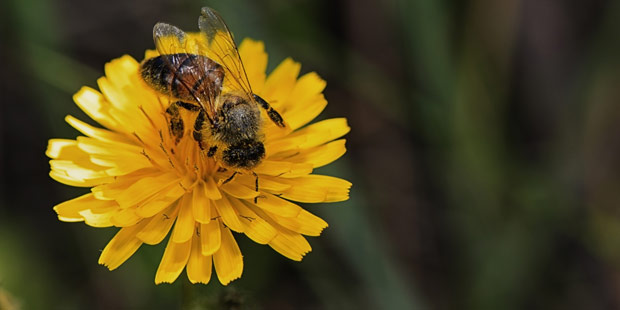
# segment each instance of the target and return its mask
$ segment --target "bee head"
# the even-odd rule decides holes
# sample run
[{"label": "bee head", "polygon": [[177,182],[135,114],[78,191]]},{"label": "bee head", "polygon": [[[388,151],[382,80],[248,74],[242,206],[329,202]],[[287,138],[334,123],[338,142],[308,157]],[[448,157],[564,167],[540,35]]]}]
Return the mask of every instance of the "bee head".
[{"label": "bee head", "polygon": [[256,140],[258,136],[261,122],[260,113],[256,105],[240,96],[225,96],[224,101],[217,113],[217,124],[214,128],[214,134],[218,140],[230,145],[237,144],[244,140]]},{"label": "bee head", "polygon": [[265,155],[265,149],[262,142],[255,140],[244,140],[231,145],[222,152],[222,160],[224,164],[230,167],[235,168],[251,169],[258,165]]}]

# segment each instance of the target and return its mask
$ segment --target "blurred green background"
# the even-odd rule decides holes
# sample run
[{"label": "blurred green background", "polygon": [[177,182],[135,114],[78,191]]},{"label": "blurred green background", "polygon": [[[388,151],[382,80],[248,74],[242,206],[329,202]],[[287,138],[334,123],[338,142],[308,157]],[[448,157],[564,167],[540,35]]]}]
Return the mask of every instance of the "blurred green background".
[{"label": "blurred green background", "polygon": [[[562,309],[620,309],[620,66],[620,2],[611,0],[574,1],[506,0],[398,0],[188,1],[140,0],[136,1],[5,0],[0,3],[0,163],[0,310],[10,302],[26,309]],[[268,248],[237,235],[245,260],[244,277],[223,288],[214,277],[209,285],[189,286],[184,273],[174,284],[154,286],[153,280],[164,246],[143,246],[129,261],[113,272],[97,264],[99,254],[116,229],[94,229],[83,224],[58,222],[52,206],[86,191],[58,184],[47,176],[49,168],[44,152],[49,137],[73,138],[78,134],[62,121],[66,113],[87,119],[72,102],[71,96],[83,85],[95,86],[106,62],[127,53],[140,59],[145,49],[153,47],[151,28],[159,20],[195,31],[200,7],[207,5],[221,12],[238,39],[249,37],[265,41],[271,69],[288,55],[303,63],[302,72],[316,71],[329,82],[325,94],[330,103],[321,118],[347,116],[352,128],[345,157],[318,172],[344,177],[354,182],[349,202],[305,206],[331,224],[319,238],[309,238],[314,250],[300,263],[290,261]]]}]

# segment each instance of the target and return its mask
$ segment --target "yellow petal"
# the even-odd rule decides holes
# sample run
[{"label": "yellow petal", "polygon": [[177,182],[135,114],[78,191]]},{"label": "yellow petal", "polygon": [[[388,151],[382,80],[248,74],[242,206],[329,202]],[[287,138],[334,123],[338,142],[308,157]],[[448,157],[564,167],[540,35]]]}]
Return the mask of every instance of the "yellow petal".
[{"label": "yellow petal", "polygon": [[108,210],[119,207],[114,201],[104,201],[96,199],[91,192],[73,199],[64,202],[57,205],[53,208],[56,212],[61,220],[66,221],[80,221],[84,220],[83,215],[79,213],[86,210]]},{"label": "yellow petal", "polygon": [[277,197],[271,194],[263,193],[257,201],[256,205],[261,208],[271,213],[277,214],[284,217],[295,217],[301,212],[301,207],[293,203],[283,199]]},{"label": "yellow petal", "polygon": [[259,192],[255,191],[254,190],[242,185],[237,182],[229,182],[229,183],[222,185],[221,188],[222,189],[227,193],[233,197],[239,198],[242,199],[250,199],[255,197],[259,195]]},{"label": "yellow petal", "polygon": [[56,160],[50,161],[51,170],[50,175],[53,179],[64,184],[81,187],[89,187],[112,181],[112,177],[108,176],[105,171],[107,168],[91,162],[89,154],[79,149],[75,140],[57,139],[50,139],[48,145],[46,155]]},{"label": "yellow petal", "polygon": [[288,104],[287,100],[297,81],[297,77],[300,71],[301,65],[290,58],[287,58],[274,69],[274,71],[268,76],[263,89],[259,94],[264,99],[268,101],[274,108],[282,113],[287,105]]},{"label": "yellow petal", "polygon": [[300,109],[304,106],[299,103],[305,103],[314,99],[318,95],[322,93],[326,86],[326,82],[315,72],[312,72],[305,74],[298,79],[290,95],[291,100],[295,103],[297,103],[294,107]]},{"label": "yellow petal", "polygon": [[350,129],[345,118],[335,118],[322,121],[308,126],[289,135],[285,138],[276,140],[265,144],[265,149],[271,154],[275,154],[282,151],[299,150],[318,146],[338,138],[344,135],[350,131]]},{"label": "yellow petal", "polygon": [[[278,230],[278,234],[268,243],[272,248],[281,254],[293,260],[300,261],[304,255],[311,251],[311,247],[305,238],[299,233],[290,230],[280,225],[273,220],[270,215],[254,208],[253,210],[272,226]],[[302,214],[302,218],[308,216]]]},{"label": "yellow petal", "polygon": [[259,93],[262,91],[265,81],[266,75],[265,73],[267,65],[268,57],[264,50],[264,46],[263,42],[245,38],[239,46],[239,54],[242,60],[252,89],[255,93]]},{"label": "yellow petal", "polygon": [[349,190],[351,186],[351,183],[343,179],[321,175],[309,175],[295,178],[282,178],[281,181],[292,185],[289,189],[282,191],[280,197],[291,200],[308,203],[329,202],[343,201],[349,199]]},{"label": "yellow petal", "polygon": [[99,264],[105,265],[107,267],[111,270],[115,269],[128,259],[142,245],[142,241],[136,238],[136,233],[142,229],[146,222],[136,225],[122,228],[111,240],[104,249],[101,254],[99,260]]},{"label": "yellow petal", "polygon": [[128,55],[124,55],[105,64],[104,70],[106,76],[110,81],[113,84],[120,89],[127,87],[131,88],[135,87],[131,78],[137,72],[139,67],[139,63],[132,57]]},{"label": "yellow petal", "polygon": [[229,229],[220,224],[220,228],[222,232],[222,240],[220,249],[213,255],[213,260],[217,275],[219,280],[223,285],[227,285],[231,281],[240,277],[243,270],[243,260],[242,255],[237,243]]},{"label": "yellow petal", "polygon": [[135,208],[127,208],[125,209],[121,209],[113,214],[110,220],[115,226],[120,227],[126,227],[131,226],[136,224],[144,218],[137,216]]},{"label": "yellow petal", "polygon": [[205,193],[208,199],[215,200],[221,199],[222,196],[215,181],[211,178],[206,178],[205,181],[206,191]]},{"label": "yellow petal", "polygon": [[202,250],[202,255],[207,256],[211,255],[218,251],[221,245],[221,236],[220,225],[218,220],[213,220],[208,223],[200,225]]},{"label": "yellow petal", "polygon": [[313,99],[303,104],[298,102],[295,104],[295,108],[285,112],[282,116],[289,126],[294,130],[301,127],[311,121],[315,118],[324,110],[327,105],[327,101],[321,93]]},{"label": "yellow petal", "polygon": [[194,219],[198,222],[203,223],[208,223],[211,219],[211,205],[210,201],[206,196],[206,188],[205,184],[200,180],[195,186],[193,190],[193,199],[192,206]]},{"label": "yellow petal", "polygon": [[263,219],[263,218],[253,211],[242,201],[235,198],[230,198],[231,203],[239,213],[241,220],[241,222],[244,226],[244,233],[253,241],[260,244],[266,244],[276,236],[277,230]]},{"label": "yellow petal", "polygon": [[230,203],[225,194],[220,200],[215,200],[214,203],[216,209],[222,220],[226,225],[228,227],[233,230],[237,232],[243,232],[243,227],[240,222],[238,215],[236,211]]},{"label": "yellow petal", "polygon": [[114,177],[112,182],[107,183],[91,188],[92,192],[97,199],[104,200],[115,200],[116,197],[120,195],[131,185],[144,177],[150,177],[162,173],[157,170],[153,169],[144,169],[122,176]]},{"label": "yellow petal", "polygon": [[161,191],[151,198],[147,200],[136,209],[136,214],[142,217],[147,218],[153,216],[168,207],[180,198],[185,192],[183,188],[175,184],[170,187]]},{"label": "yellow petal", "polygon": [[90,158],[92,162],[99,165],[108,167],[105,171],[107,175],[114,176],[120,176],[128,174],[144,168],[149,168],[153,166],[149,159],[141,153],[118,152],[113,154],[91,154]]},{"label": "yellow petal", "polygon": [[167,188],[180,182],[179,177],[174,173],[161,173],[143,177],[127,188],[114,198],[119,204],[123,208],[131,207]]},{"label": "yellow petal", "polygon": [[[129,101],[121,89],[117,88],[117,86],[112,83],[108,77],[104,76],[97,79],[98,87],[106,100],[111,105],[110,114],[121,123],[125,127],[131,131],[134,131],[139,122],[136,122],[136,116],[140,117],[140,112],[137,105],[134,103]],[[106,64],[108,67],[112,62]],[[132,115],[134,118],[132,121]]]},{"label": "yellow petal", "polygon": [[93,138],[108,142],[119,142],[128,144],[132,144],[134,141],[130,140],[127,135],[122,135],[112,131],[107,130],[94,127],[70,115],[67,115],[64,120],[74,128],[82,133],[87,136]]},{"label": "yellow petal", "polygon": [[302,209],[300,213],[297,217],[293,218],[282,217],[275,214],[269,214],[270,217],[276,222],[282,226],[294,232],[310,236],[319,236],[324,228],[326,228],[328,225],[324,220],[314,215],[307,211]]},{"label": "yellow petal", "polygon": [[280,228],[278,234],[278,235],[269,242],[269,245],[275,250],[284,256],[290,259],[297,261],[301,261],[304,255],[311,251],[311,247],[305,238],[301,234],[292,232],[286,229]]},{"label": "yellow petal", "polygon": [[51,160],[50,163],[51,170],[50,176],[54,178],[58,177],[59,181],[64,183],[63,181],[71,182],[79,186],[84,187],[92,186],[100,184],[111,179],[105,171],[101,170],[93,170],[77,164],[75,162],[66,160]]},{"label": "yellow petal", "polygon": [[152,217],[141,231],[137,233],[137,237],[145,243],[150,245],[159,244],[163,240],[170,230],[174,222],[178,212],[178,209],[176,204],[170,206],[164,211],[157,215]]},{"label": "yellow petal", "polygon": [[166,283],[172,283],[177,279],[188,261],[190,255],[192,239],[191,238],[183,243],[176,243],[170,238],[159,266],[156,273],[155,280],[155,284]]},{"label": "yellow petal", "polygon": [[[280,182],[281,178],[277,177],[273,177],[265,175],[261,175],[258,179],[259,186],[259,190],[265,190],[277,192],[281,192],[286,190],[290,188],[292,185]],[[252,175],[236,175],[235,182],[243,185],[249,188],[255,188],[256,184],[256,178]]]},{"label": "yellow petal", "polygon": [[53,159],[57,159],[71,161],[82,166],[91,165],[86,167],[95,170],[103,170],[106,168],[104,166],[100,166],[92,163],[89,158],[89,154],[81,150],[77,146],[77,141],[73,140],[63,139],[50,139],[48,143],[48,147],[46,151],[47,156]]},{"label": "yellow petal", "polygon": [[63,184],[76,187],[89,187],[108,182],[113,179],[111,178],[113,177],[96,179],[82,180],[75,179],[67,175],[67,173],[63,171],[50,171],[49,176],[54,180]]},{"label": "yellow petal", "polygon": [[206,256],[202,255],[202,250],[200,238],[196,233],[193,236],[191,253],[187,265],[186,270],[188,278],[191,283],[197,283],[208,284],[210,280],[212,272],[212,256]]},{"label": "yellow petal", "polygon": [[283,117],[292,129],[296,129],[306,124],[319,115],[323,110],[327,104],[322,92],[326,85],[325,81],[319,77],[316,73],[312,72],[303,76],[298,80],[290,94],[288,100],[289,104],[283,109],[280,111]]},{"label": "yellow petal", "polygon": [[267,175],[272,176],[294,176],[303,175],[311,173],[313,169],[313,165],[310,163],[305,163],[301,161],[304,159],[297,160],[298,163],[294,163],[286,161],[272,160],[267,159],[254,169],[255,173]]},{"label": "yellow petal", "polygon": [[[136,102],[145,102],[144,99],[148,99],[149,92],[138,92],[138,94],[145,98],[141,98],[135,94],[136,88],[129,87],[119,88],[107,77],[100,77],[97,81],[100,90],[111,106],[109,113],[116,120],[123,125],[124,132],[129,135],[138,135],[144,140],[149,141],[151,144],[159,140],[158,128],[154,128],[152,123],[147,115],[141,110],[142,106]],[[158,106],[157,102],[153,99],[152,106]],[[135,85],[141,85],[141,81],[136,80]],[[137,79],[137,69],[133,74]]]},{"label": "yellow petal", "polygon": [[193,217],[192,208],[192,198],[191,194],[185,194],[181,199],[178,206],[179,211],[175,225],[172,234],[171,238],[173,242],[180,243],[186,242],[191,239],[192,234],[194,233],[195,222]]},{"label": "yellow petal", "polygon": [[334,161],[346,153],[345,139],[339,139],[341,140],[336,140],[327,144],[306,150],[298,155],[291,157],[288,160],[292,162],[302,162],[307,164],[311,164],[315,168],[321,167]]},{"label": "yellow petal", "polygon": [[86,224],[93,227],[109,227],[114,225],[111,220],[111,219],[115,214],[117,210],[117,206],[110,206],[109,210],[105,212],[92,212],[94,211],[89,209],[85,210],[79,212],[82,217],[83,217]]},{"label": "yellow petal", "polygon": [[111,106],[105,99],[101,93],[89,87],[82,87],[73,97],[74,102],[92,119],[96,121],[100,124],[109,129],[122,132],[123,128],[116,119],[113,118],[109,113]]}]

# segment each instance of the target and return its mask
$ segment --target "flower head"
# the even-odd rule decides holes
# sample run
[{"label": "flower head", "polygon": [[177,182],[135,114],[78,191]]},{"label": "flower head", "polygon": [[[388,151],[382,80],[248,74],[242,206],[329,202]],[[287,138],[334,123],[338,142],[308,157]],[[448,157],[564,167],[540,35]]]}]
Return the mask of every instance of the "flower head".
[{"label": "flower head", "polygon": [[[284,256],[298,261],[312,249],[304,236],[318,236],[327,225],[325,221],[303,209],[295,202],[310,203],[342,201],[348,199],[350,182],[334,177],[312,174],[313,169],[330,163],[345,154],[345,139],[339,139],[350,130],[344,118],[330,119],[308,125],[328,104],[322,93],[326,83],[314,72],[299,77],[300,64],[286,58],[267,78],[266,74],[267,58],[263,43],[246,39],[238,49],[254,93],[267,100],[281,114],[287,125],[287,129],[278,128],[262,111],[265,158],[249,173],[235,173],[225,168],[213,157],[209,157],[192,137],[192,126],[185,126],[180,140],[170,132],[170,119],[166,111],[172,100],[153,90],[141,79],[138,62],[130,56],[123,56],[105,65],[105,76],[98,80],[99,91],[85,86],[74,95],[74,100],[81,109],[105,128],[94,127],[71,116],[65,117],[68,123],[84,135],[74,139],[50,139],[46,154],[52,159],[50,176],[57,181],[71,186],[88,187],[92,190],[87,194],[54,206],[60,220],[70,222],[82,221],[93,227],[116,227],[121,228],[102,251],[99,262],[113,271],[137,251],[142,244],[157,245],[169,235],[166,247],[155,277],[155,283],[174,282],[185,268],[191,283],[208,283],[214,266],[219,281],[225,285],[242,275],[243,260],[233,232],[244,234],[255,242],[268,245]],[[180,111],[184,124],[193,124],[196,112]],[[146,58],[159,55],[154,51],[147,51]]]}]

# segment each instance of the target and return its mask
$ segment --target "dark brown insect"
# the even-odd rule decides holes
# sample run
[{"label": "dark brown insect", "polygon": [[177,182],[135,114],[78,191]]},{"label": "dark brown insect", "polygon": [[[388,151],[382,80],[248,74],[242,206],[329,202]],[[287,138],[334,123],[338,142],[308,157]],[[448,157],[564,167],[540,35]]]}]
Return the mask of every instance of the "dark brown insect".
[{"label": "dark brown insect", "polygon": [[[155,90],[172,98],[173,102],[167,109],[170,131],[178,143],[183,136],[185,129],[179,108],[198,112],[194,125],[193,137],[201,149],[206,151],[208,157],[214,157],[225,167],[237,171],[250,171],[261,162],[265,154],[262,132],[262,120],[259,107],[265,109],[269,118],[279,127],[286,127],[282,117],[264,99],[253,93],[231,33],[219,14],[208,7],[203,7],[199,19],[199,27],[204,40],[192,44],[198,44],[198,53],[192,53],[188,47],[187,35],[177,27],[163,23],[155,24],[153,31],[155,44],[161,56],[147,59],[141,64],[141,75],[145,82]],[[225,77],[228,82],[226,93],[222,93]]]}]

